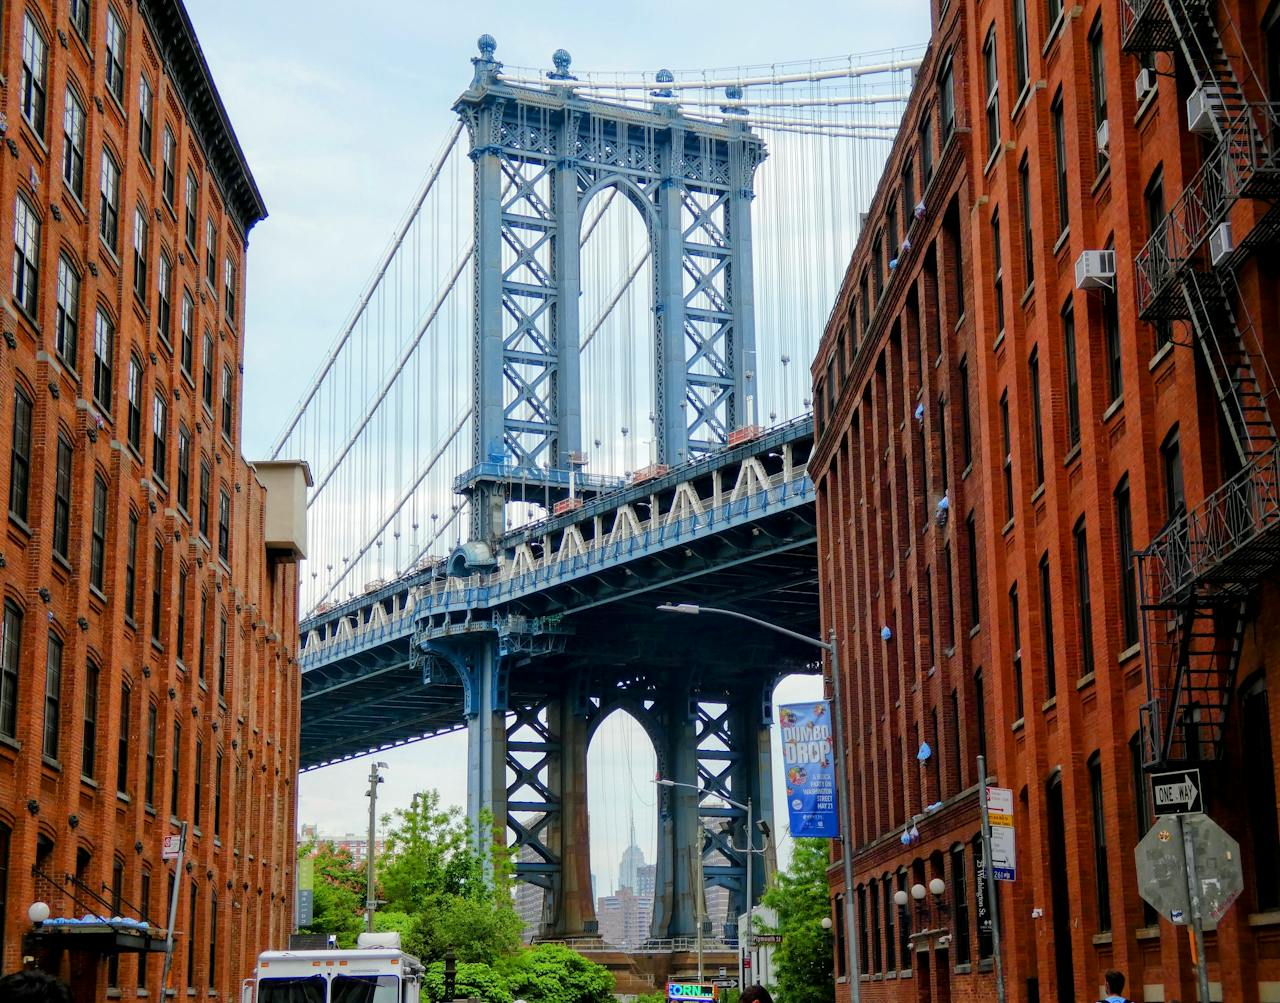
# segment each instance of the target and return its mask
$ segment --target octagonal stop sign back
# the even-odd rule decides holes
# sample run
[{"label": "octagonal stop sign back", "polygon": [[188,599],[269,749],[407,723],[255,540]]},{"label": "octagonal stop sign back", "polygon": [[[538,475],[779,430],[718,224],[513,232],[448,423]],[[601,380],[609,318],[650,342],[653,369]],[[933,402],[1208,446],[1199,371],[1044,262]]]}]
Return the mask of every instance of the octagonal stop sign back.
[{"label": "octagonal stop sign back", "polygon": [[1241,892],[1243,886],[1239,847],[1235,840],[1210,818],[1202,814],[1182,815],[1183,828],[1180,834],[1176,816],[1160,817],[1135,848],[1135,860],[1141,897],[1173,923],[1187,925],[1191,920],[1187,881],[1187,865],[1183,837],[1191,841],[1198,879],[1202,929],[1213,930]]}]

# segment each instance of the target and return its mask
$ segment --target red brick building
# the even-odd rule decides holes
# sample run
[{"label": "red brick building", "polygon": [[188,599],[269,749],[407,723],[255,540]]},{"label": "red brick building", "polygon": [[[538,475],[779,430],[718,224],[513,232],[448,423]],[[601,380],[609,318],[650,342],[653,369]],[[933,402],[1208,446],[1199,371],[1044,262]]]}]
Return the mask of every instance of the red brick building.
[{"label": "red brick building", "polygon": [[[163,839],[189,823],[188,853],[179,881],[171,987],[229,998],[259,949],[279,945],[292,926],[298,700],[296,558],[302,542],[275,528],[296,507],[296,467],[249,465],[240,455],[246,235],[266,212],[180,0],[28,0],[0,10],[4,146],[0,151],[0,232],[13,234],[0,355],[0,434],[8,529],[0,550],[3,611],[0,686],[0,969],[20,966],[29,905],[45,900],[55,918],[90,913],[141,919],[166,928],[174,865],[161,857]],[[161,954],[112,953],[115,931],[74,935],[49,928],[38,944],[43,963],[72,978],[79,999],[160,995]]]},{"label": "red brick building", "polygon": [[[1208,812],[1240,842],[1245,891],[1206,942],[1213,999],[1280,1000],[1280,874],[1275,760],[1279,741],[1280,477],[1274,429],[1280,410],[1272,374],[1280,368],[1280,218],[1271,203],[1280,191],[1276,112],[1261,103],[1280,94],[1280,22],[1276,5],[1225,2],[1212,14],[1182,0],[1098,0],[1079,6],[1011,0],[949,0],[933,7],[934,34],[901,130],[813,366],[819,438],[811,465],[818,492],[823,617],[842,643],[853,823],[854,899],[865,1000],[994,999],[994,969],[980,876],[976,756],[1015,797],[1019,876],[998,890],[1009,1000],[1094,1001],[1108,967],[1126,971],[1130,997],[1151,1002],[1196,998],[1187,933],[1147,909],[1138,894],[1133,849],[1153,823],[1143,767],[1199,764],[1208,780]],[[833,897],[845,895],[839,863],[831,868]]]}]

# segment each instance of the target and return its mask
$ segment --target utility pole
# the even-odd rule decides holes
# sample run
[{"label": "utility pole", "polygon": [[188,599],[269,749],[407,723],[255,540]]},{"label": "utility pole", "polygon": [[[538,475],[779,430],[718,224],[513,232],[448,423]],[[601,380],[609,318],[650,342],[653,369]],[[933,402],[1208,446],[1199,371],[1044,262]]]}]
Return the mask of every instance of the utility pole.
[{"label": "utility pole", "polygon": [[369,790],[365,793],[369,800],[368,837],[366,852],[366,930],[372,932],[374,928],[374,914],[377,904],[375,896],[375,866],[376,808],[378,785],[384,782],[378,771],[387,768],[386,762],[376,762],[371,765],[369,780]]}]

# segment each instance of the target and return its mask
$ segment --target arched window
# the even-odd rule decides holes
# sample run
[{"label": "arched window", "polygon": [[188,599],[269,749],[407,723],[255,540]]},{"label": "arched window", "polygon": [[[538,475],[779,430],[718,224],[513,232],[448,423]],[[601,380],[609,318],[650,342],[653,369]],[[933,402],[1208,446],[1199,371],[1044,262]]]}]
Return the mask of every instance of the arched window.
[{"label": "arched window", "polygon": [[1095,884],[1099,932],[1105,932],[1111,929],[1111,917],[1105,811],[1103,797],[1103,782],[1099,752],[1094,752],[1087,765],[1089,779],[1095,873]]},{"label": "arched window", "polygon": [[1268,697],[1265,674],[1259,673],[1241,691],[1244,767],[1247,778],[1245,788],[1249,793],[1246,803],[1249,814],[1249,829],[1252,846],[1252,868],[1257,912],[1280,909],[1280,863],[1274,849],[1280,845],[1280,825],[1277,820],[1277,808],[1273,740],[1270,724]]}]

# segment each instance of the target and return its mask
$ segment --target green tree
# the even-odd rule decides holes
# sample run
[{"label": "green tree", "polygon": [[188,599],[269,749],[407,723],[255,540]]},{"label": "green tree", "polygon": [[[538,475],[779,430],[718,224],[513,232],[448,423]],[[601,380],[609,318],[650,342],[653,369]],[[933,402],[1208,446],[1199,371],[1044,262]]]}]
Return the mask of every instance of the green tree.
[{"label": "green tree", "polygon": [[[442,959],[446,951],[452,950],[460,963],[488,963],[519,949],[522,923],[512,907],[510,885],[512,868],[509,851],[494,842],[491,825],[486,818],[484,831],[477,836],[458,807],[443,808],[436,791],[417,793],[409,806],[383,819],[390,828],[378,866],[380,893],[387,911],[396,916],[394,928],[401,931],[403,948],[428,962]],[[494,848],[486,855],[479,850],[481,845]]]},{"label": "green tree", "polygon": [[335,848],[331,842],[325,841],[319,843],[311,842],[298,846],[299,861],[309,856],[314,860],[313,917],[311,924],[299,928],[300,932],[337,935],[339,947],[353,947],[363,924],[365,877],[349,850]]},{"label": "green tree", "polygon": [[[475,998],[490,1003],[513,1003],[513,997],[503,977],[487,964],[471,963],[459,963],[456,969],[454,999]],[[423,983],[426,997],[433,1003],[441,1003],[446,1000],[445,989],[444,966],[443,962],[436,962],[428,966]]]},{"label": "green tree", "polygon": [[829,849],[827,839],[797,839],[789,869],[778,875],[775,885],[766,892],[762,903],[776,911],[782,942],[775,951],[774,960],[778,976],[777,993],[779,1003],[834,1003],[833,948],[831,934],[821,926],[822,919],[830,914],[827,872]]},{"label": "green tree", "polygon": [[501,960],[497,967],[513,997],[532,1003],[611,1003],[615,981],[611,972],[562,945],[542,944]]}]

